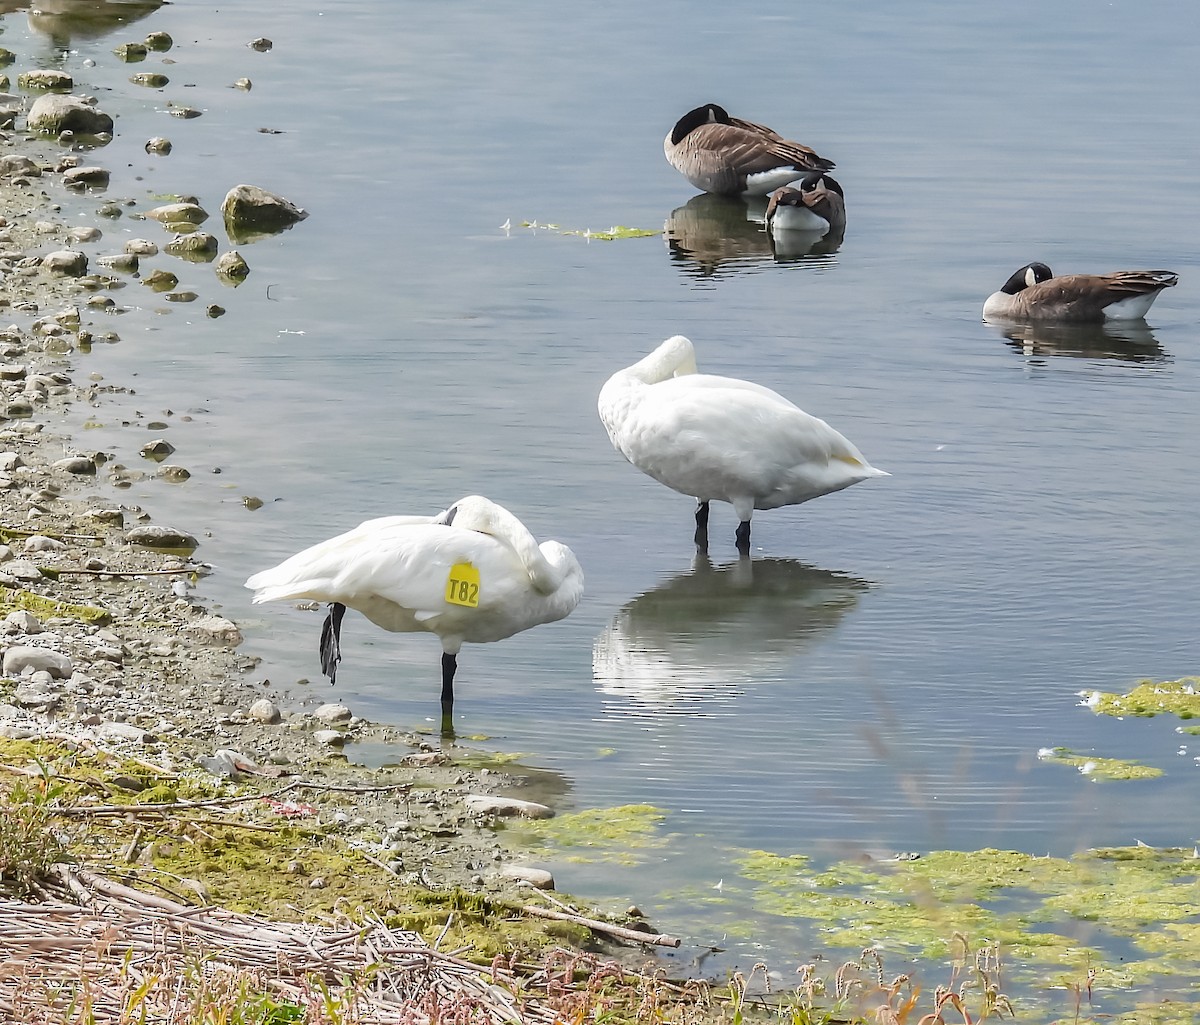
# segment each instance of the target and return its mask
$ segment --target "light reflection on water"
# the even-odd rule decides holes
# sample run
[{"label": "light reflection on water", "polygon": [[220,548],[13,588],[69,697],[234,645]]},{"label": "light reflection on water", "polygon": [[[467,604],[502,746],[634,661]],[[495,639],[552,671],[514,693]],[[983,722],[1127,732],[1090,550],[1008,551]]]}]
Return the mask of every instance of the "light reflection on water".
[{"label": "light reflection on water", "polygon": [[[992,845],[1061,853],[1091,844],[1192,842],[1197,771],[1168,722],[1112,722],[1077,707],[1076,691],[1194,672],[1200,567],[1193,512],[1200,504],[1196,395],[1200,388],[1193,170],[1200,162],[1196,39],[1171,28],[1192,15],[1176,2],[1152,19],[1134,5],[994,8],[928,2],[848,20],[835,8],[776,7],[741,20],[684,6],[584,8],[569,20],[545,3],[504,10],[470,2],[451,27],[439,9],[352,1],[327,10],[302,1],[266,29],[261,10],[168,4],[129,33],[165,27],[176,37],[169,91],[134,91],[109,54],[120,32],[60,54],[21,14],[5,18],[5,38],[71,70],[80,88],[122,107],[119,136],[94,157],[114,171],[108,196],[156,206],[160,193],[195,193],[212,213],[229,187],[244,179],[287,195],[312,213],[295,231],[243,248],[252,276],[236,291],[215,286],[210,268],[159,258],[189,288],[230,310],[220,322],[156,300],[135,279],[118,293],[120,344],[96,347],[83,366],[139,393],[99,410],[87,442],[134,466],[150,420],[163,419],[192,480],[177,489],[150,478],[119,494],[97,480],[97,499],[143,504],[161,522],[207,528],[199,554],[216,567],[204,590],[244,625],[259,671],[304,701],[325,699],[329,688],[290,682],[316,676],[315,617],[251,608],[241,582],[250,572],[375,514],[434,511],[475,490],[510,506],[538,535],[568,542],[586,569],[587,596],[569,620],[463,653],[460,730],[561,776],[568,807],[650,802],[667,810],[670,853],[631,872],[595,864],[556,868],[563,887],[648,904],[683,878],[738,891],[731,847],[824,854]],[[893,478],[755,519],[753,587],[739,590],[728,507],[714,508],[713,567],[690,573],[691,503],[637,474],[610,449],[593,407],[603,379],[675,332],[693,337],[703,369],[766,383],[842,431]],[[661,158],[661,136],[680,112],[709,99],[801,138],[837,159],[851,214],[843,245],[784,264],[748,204],[697,197]],[[980,323],[981,302],[1012,268],[1034,258],[1073,272],[1159,265],[1182,273],[1141,330],[1013,331]],[[413,726],[436,714],[437,640],[383,634],[360,621],[335,694],[362,715]],[[1104,788],[1035,756],[1056,744],[1164,766],[1162,781]],[[668,211],[667,238],[604,242],[499,228],[526,218],[583,228],[659,227]],[[84,250],[100,256],[133,236],[165,239],[131,210]],[[1137,162],[1137,211],[1113,158],[1114,125]],[[95,196],[56,195],[72,223],[94,218]],[[177,145],[170,159],[147,156],[144,139],[169,132]],[[204,109],[194,122],[168,118],[167,99]],[[662,60],[663,41],[684,38],[690,59]],[[244,46],[262,33],[276,40],[269,55]],[[250,94],[228,89],[243,74],[255,80]],[[679,905],[655,907],[668,929]],[[772,599],[773,564],[786,582]]]}]

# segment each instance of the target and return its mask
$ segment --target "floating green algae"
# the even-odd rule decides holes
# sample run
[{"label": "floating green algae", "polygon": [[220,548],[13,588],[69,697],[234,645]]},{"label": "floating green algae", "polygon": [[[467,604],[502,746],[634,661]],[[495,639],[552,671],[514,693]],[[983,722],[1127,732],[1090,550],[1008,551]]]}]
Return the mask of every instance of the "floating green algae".
[{"label": "floating green algae", "polygon": [[1095,691],[1083,693],[1084,705],[1097,713],[1118,717],[1129,716],[1149,717],[1164,713],[1170,713],[1185,719],[1200,717],[1200,677],[1184,677],[1176,680],[1166,681],[1141,680],[1126,694]]},{"label": "floating green algae", "polygon": [[[751,882],[752,899],[761,912],[810,921],[826,946],[851,950],[870,942],[880,949],[940,961],[953,959],[956,933],[979,943],[998,943],[1017,980],[1034,989],[1080,985],[1089,978],[1097,988],[1119,989],[1193,977],[1200,925],[1200,858],[1193,849],[1156,849],[1141,846],[1094,850],[1068,858],[1041,857],[1011,850],[938,851],[913,860],[840,862],[815,872],[808,857],[742,850],[737,858],[741,877]],[[1121,954],[1105,953],[1110,946]]]},{"label": "floating green algae", "polygon": [[635,865],[644,858],[646,850],[663,848],[668,841],[657,832],[666,815],[661,809],[650,805],[626,805],[611,808],[589,809],[527,824],[512,830],[514,841],[524,843],[543,854],[558,856],[570,862],[612,862],[624,865]]},{"label": "floating green algae", "polygon": [[663,234],[660,229],[644,229],[615,224],[605,231],[594,231],[590,229],[565,229],[555,223],[525,220],[521,222],[521,227],[546,230],[563,235],[606,241],[651,237]]},{"label": "floating green algae", "polygon": [[1161,777],[1164,773],[1161,769],[1129,760],[1080,754],[1065,747],[1057,747],[1039,752],[1039,759],[1046,762],[1074,767],[1082,774],[1097,782],[1119,780],[1149,779]]}]

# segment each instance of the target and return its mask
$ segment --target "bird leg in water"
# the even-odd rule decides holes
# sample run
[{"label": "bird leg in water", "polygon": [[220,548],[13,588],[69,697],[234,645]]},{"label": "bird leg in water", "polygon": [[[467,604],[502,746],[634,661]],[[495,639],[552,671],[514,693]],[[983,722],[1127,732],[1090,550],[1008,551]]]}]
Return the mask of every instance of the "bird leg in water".
[{"label": "bird leg in water", "polygon": [[694,536],[694,543],[701,552],[707,553],[708,543],[709,502],[699,500],[695,514],[696,528]]},{"label": "bird leg in water", "polygon": [[339,602],[330,603],[328,613],[322,627],[319,646],[322,672],[330,679],[331,685],[336,682],[336,669],[341,660],[340,643],[340,626],[347,607]]},{"label": "bird leg in water", "polygon": [[441,703],[444,715],[448,715],[452,710],[454,697],[453,692],[453,682],[457,666],[456,654],[443,652],[442,659],[442,682]]},{"label": "bird leg in water", "polygon": [[739,554],[743,557],[748,556],[750,551],[750,520],[740,522],[736,532],[736,543]]}]

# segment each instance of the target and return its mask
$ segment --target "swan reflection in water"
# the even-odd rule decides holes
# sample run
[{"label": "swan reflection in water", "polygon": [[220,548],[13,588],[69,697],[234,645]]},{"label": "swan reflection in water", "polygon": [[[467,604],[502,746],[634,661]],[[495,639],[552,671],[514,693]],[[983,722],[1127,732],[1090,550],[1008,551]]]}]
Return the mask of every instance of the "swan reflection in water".
[{"label": "swan reflection in water", "polygon": [[790,559],[742,559],[716,567],[706,555],[697,552],[691,570],[674,577],[623,605],[593,646],[593,677],[601,693],[626,700],[633,710],[679,714],[695,712],[695,705],[706,700],[729,700],[742,685],[784,665],[795,654],[833,630],[856,605],[871,583],[848,574],[824,570]]},{"label": "swan reflection in water", "polygon": [[1143,320],[1121,322],[1113,321],[1096,324],[1074,324],[992,321],[986,322],[1002,334],[1011,348],[1025,356],[1063,356],[1153,364],[1170,362],[1170,358]]},{"label": "swan reflection in water", "polygon": [[791,262],[824,265],[834,262],[834,255],[843,240],[838,232],[822,237],[818,232],[784,231],[779,239],[773,238],[764,223],[767,200],[761,196],[748,199],[700,193],[672,212],[664,223],[664,235],[672,262],[686,275],[706,279],[731,274],[741,270],[759,270],[764,264]]},{"label": "swan reflection in water", "polygon": [[57,45],[68,46],[73,40],[98,38],[152,14],[164,4],[162,0],[63,0],[0,0],[0,15],[27,9],[29,25]]}]

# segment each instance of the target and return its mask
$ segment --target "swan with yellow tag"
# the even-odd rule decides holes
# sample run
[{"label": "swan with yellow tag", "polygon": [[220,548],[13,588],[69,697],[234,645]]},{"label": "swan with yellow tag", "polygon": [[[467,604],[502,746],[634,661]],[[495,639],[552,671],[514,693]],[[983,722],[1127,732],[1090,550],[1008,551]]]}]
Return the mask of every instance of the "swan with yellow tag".
[{"label": "swan with yellow tag", "polygon": [[614,447],[638,469],[672,489],[697,499],[695,543],[706,549],[710,500],[731,502],[738,517],[737,548],[748,553],[752,512],[799,504],[871,478],[890,475],[870,465],[854,445],[824,421],[808,414],[769,388],[744,380],[698,373],[693,344],[683,336],[673,336],[640,361],[612,375],[601,390],[597,407]]},{"label": "swan with yellow tag", "polygon": [[480,496],[466,496],[437,516],[393,516],[369,520],[349,531],[308,548],[276,566],[252,575],[244,585],[255,591],[252,601],[310,600],[330,603],[320,640],[321,668],[333,683],[340,658],[340,627],[346,608],[354,608],[379,627],[392,632],[426,631],[439,635],[443,646],[441,698],[444,728],[452,711],[457,655],[463,643],[483,643],[501,640],[537,625],[562,619],[576,607],[583,593],[583,572],[571,549],[557,541],[538,542],[516,516],[498,504]]}]

